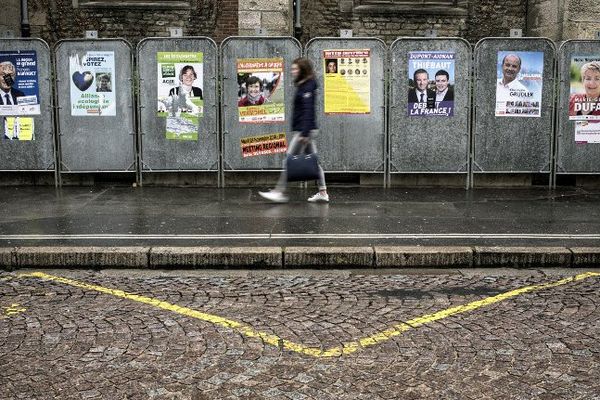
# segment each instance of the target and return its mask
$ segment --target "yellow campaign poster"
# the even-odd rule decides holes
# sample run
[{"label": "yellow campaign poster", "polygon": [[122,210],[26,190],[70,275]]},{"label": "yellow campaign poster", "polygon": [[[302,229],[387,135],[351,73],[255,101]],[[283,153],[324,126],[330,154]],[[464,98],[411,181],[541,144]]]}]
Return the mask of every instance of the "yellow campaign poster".
[{"label": "yellow campaign poster", "polygon": [[34,139],[34,119],[31,117],[5,117],[4,132],[3,138],[6,139],[11,140],[30,141]]},{"label": "yellow campaign poster", "polygon": [[324,78],[324,110],[326,114],[370,114],[370,108],[370,49],[358,49],[354,50],[323,50]]}]

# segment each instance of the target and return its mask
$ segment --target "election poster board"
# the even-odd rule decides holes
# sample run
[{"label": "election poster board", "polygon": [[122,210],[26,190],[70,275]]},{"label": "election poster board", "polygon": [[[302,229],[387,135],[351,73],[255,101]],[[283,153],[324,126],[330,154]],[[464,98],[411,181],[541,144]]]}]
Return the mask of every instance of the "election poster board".
[{"label": "election poster board", "polygon": [[69,63],[71,80],[70,84],[71,116],[116,116],[116,103],[115,96],[116,88],[114,87],[115,77],[115,62],[114,51],[89,51],[82,54],[77,54],[70,56]]},{"label": "election poster board", "polygon": [[285,153],[287,150],[287,144],[286,135],[283,131],[278,133],[275,133],[248,137],[244,137],[240,139],[242,154],[243,158],[264,155],[268,155],[280,153]]},{"label": "election poster board", "polygon": [[499,51],[497,63],[496,101],[495,116],[500,117],[541,117],[544,56],[544,52],[516,51]]},{"label": "election poster board", "polygon": [[30,50],[24,51],[17,50],[15,51],[4,51],[0,52],[0,115],[7,116],[40,115],[40,104],[38,80],[39,79],[37,55],[35,51]]},{"label": "election poster board", "polygon": [[324,86],[324,114],[370,114],[371,110],[370,98],[371,62],[370,49],[359,49],[337,50],[323,50]]},{"label": "election poster board", "polygon": [[30,141],[34,140],[34,117],[26,117],[20,116],[18,117],[6,117],[2,118],[3,122],[3,139],[7,140]]},{"label": "election poster board", "polygon": [[455,53],[447,51],[415,51],[408,53],[408,74],[409,84],[407,108],[407,115],[411,117],[422,117],[433,116],[450,117],[454,115],[455,66]]},{"label": "election poster board", "polygon": [[576,55],[571,58],[570,73],[569,119],[577,121],[592,120],[600,120],[600,55],[594,56],[580,56]]},{"label": "election poster board", "polygon": [[283,58],[248,58],[237,60],[238,109],[239,122],[259,124],[264,123],[283,123],[285,119],[285,113],[284,62]]},{"label": "election poster board", "polygon": [[199,122],[203,115],[204,110],[203,91],[203,52],[157,52],[157,69],[158,73],[157,82],[157,117],[166,118],[166,139],[171,140],[194,141],[198,139]]}]

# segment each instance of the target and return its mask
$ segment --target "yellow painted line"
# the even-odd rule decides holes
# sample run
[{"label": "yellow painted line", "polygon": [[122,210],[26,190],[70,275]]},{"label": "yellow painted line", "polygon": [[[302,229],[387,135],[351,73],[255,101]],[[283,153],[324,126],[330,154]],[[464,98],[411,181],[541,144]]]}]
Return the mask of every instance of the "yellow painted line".
[{"label": "yellow painted line", "polygon": [[0,315],[0,319],[5,319],[11,316],[19,314],[26,311],[26,308],[22,307],[19,303],[14,303],[7,307],[2,307],[2,315]]},{"label": "yellow painted line", "polygon": [[229,319],[180,306],[153,298],[91,284],[39,272],[18,274],[22,278],[38,278],[56,282],[80,288],[99,292],[153,306],[162,309],[207,322],[236,331],[247,337],[261,339],[264,343],[301,354],[317,357],[335,357],[353,353],[360,349],[382,343],[405,332],[455,315],[472,311],[528,293],[551,288],[599,276],[600,273],[589,272],[547,283],[523,287],[466,304],[445,309],[434,313],[421,316],[393,326],[389,328],[358,340],[344,343],[340,346],[327,349],[307,346],[284,339],[276,335],[259,331],[248,325]]}]

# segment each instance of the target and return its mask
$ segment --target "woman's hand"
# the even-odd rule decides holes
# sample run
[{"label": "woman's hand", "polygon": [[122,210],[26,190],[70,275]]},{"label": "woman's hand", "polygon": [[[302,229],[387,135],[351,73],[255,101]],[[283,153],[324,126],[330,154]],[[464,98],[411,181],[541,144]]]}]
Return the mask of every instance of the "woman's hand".
[{"label": "woman's hand", "polygon": [[300,143],[305,144],[305,145],[310,143],[310,137],[302,136],[300,136],[299,139],[298,139]]}]

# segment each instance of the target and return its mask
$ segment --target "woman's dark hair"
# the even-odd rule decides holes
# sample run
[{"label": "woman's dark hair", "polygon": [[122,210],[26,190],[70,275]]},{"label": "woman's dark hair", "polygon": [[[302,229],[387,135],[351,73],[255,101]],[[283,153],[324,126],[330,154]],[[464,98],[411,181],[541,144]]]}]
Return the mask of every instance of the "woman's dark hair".
[{"label": "woman's dark hair", "polygon": [[254,84],[259,83],[261,92],[263,89],[263,85],[262,80],[255,76],[250,76],[246,81],[246,87],[247,87]]},{"label": "woman's dark hair", "polygon": [[295,83],[299,83],[314,78],[314,71],[311,62],[306,58],[296,58],[292,63],[297,65],[299,69],[299,76],[295,79]]}]

